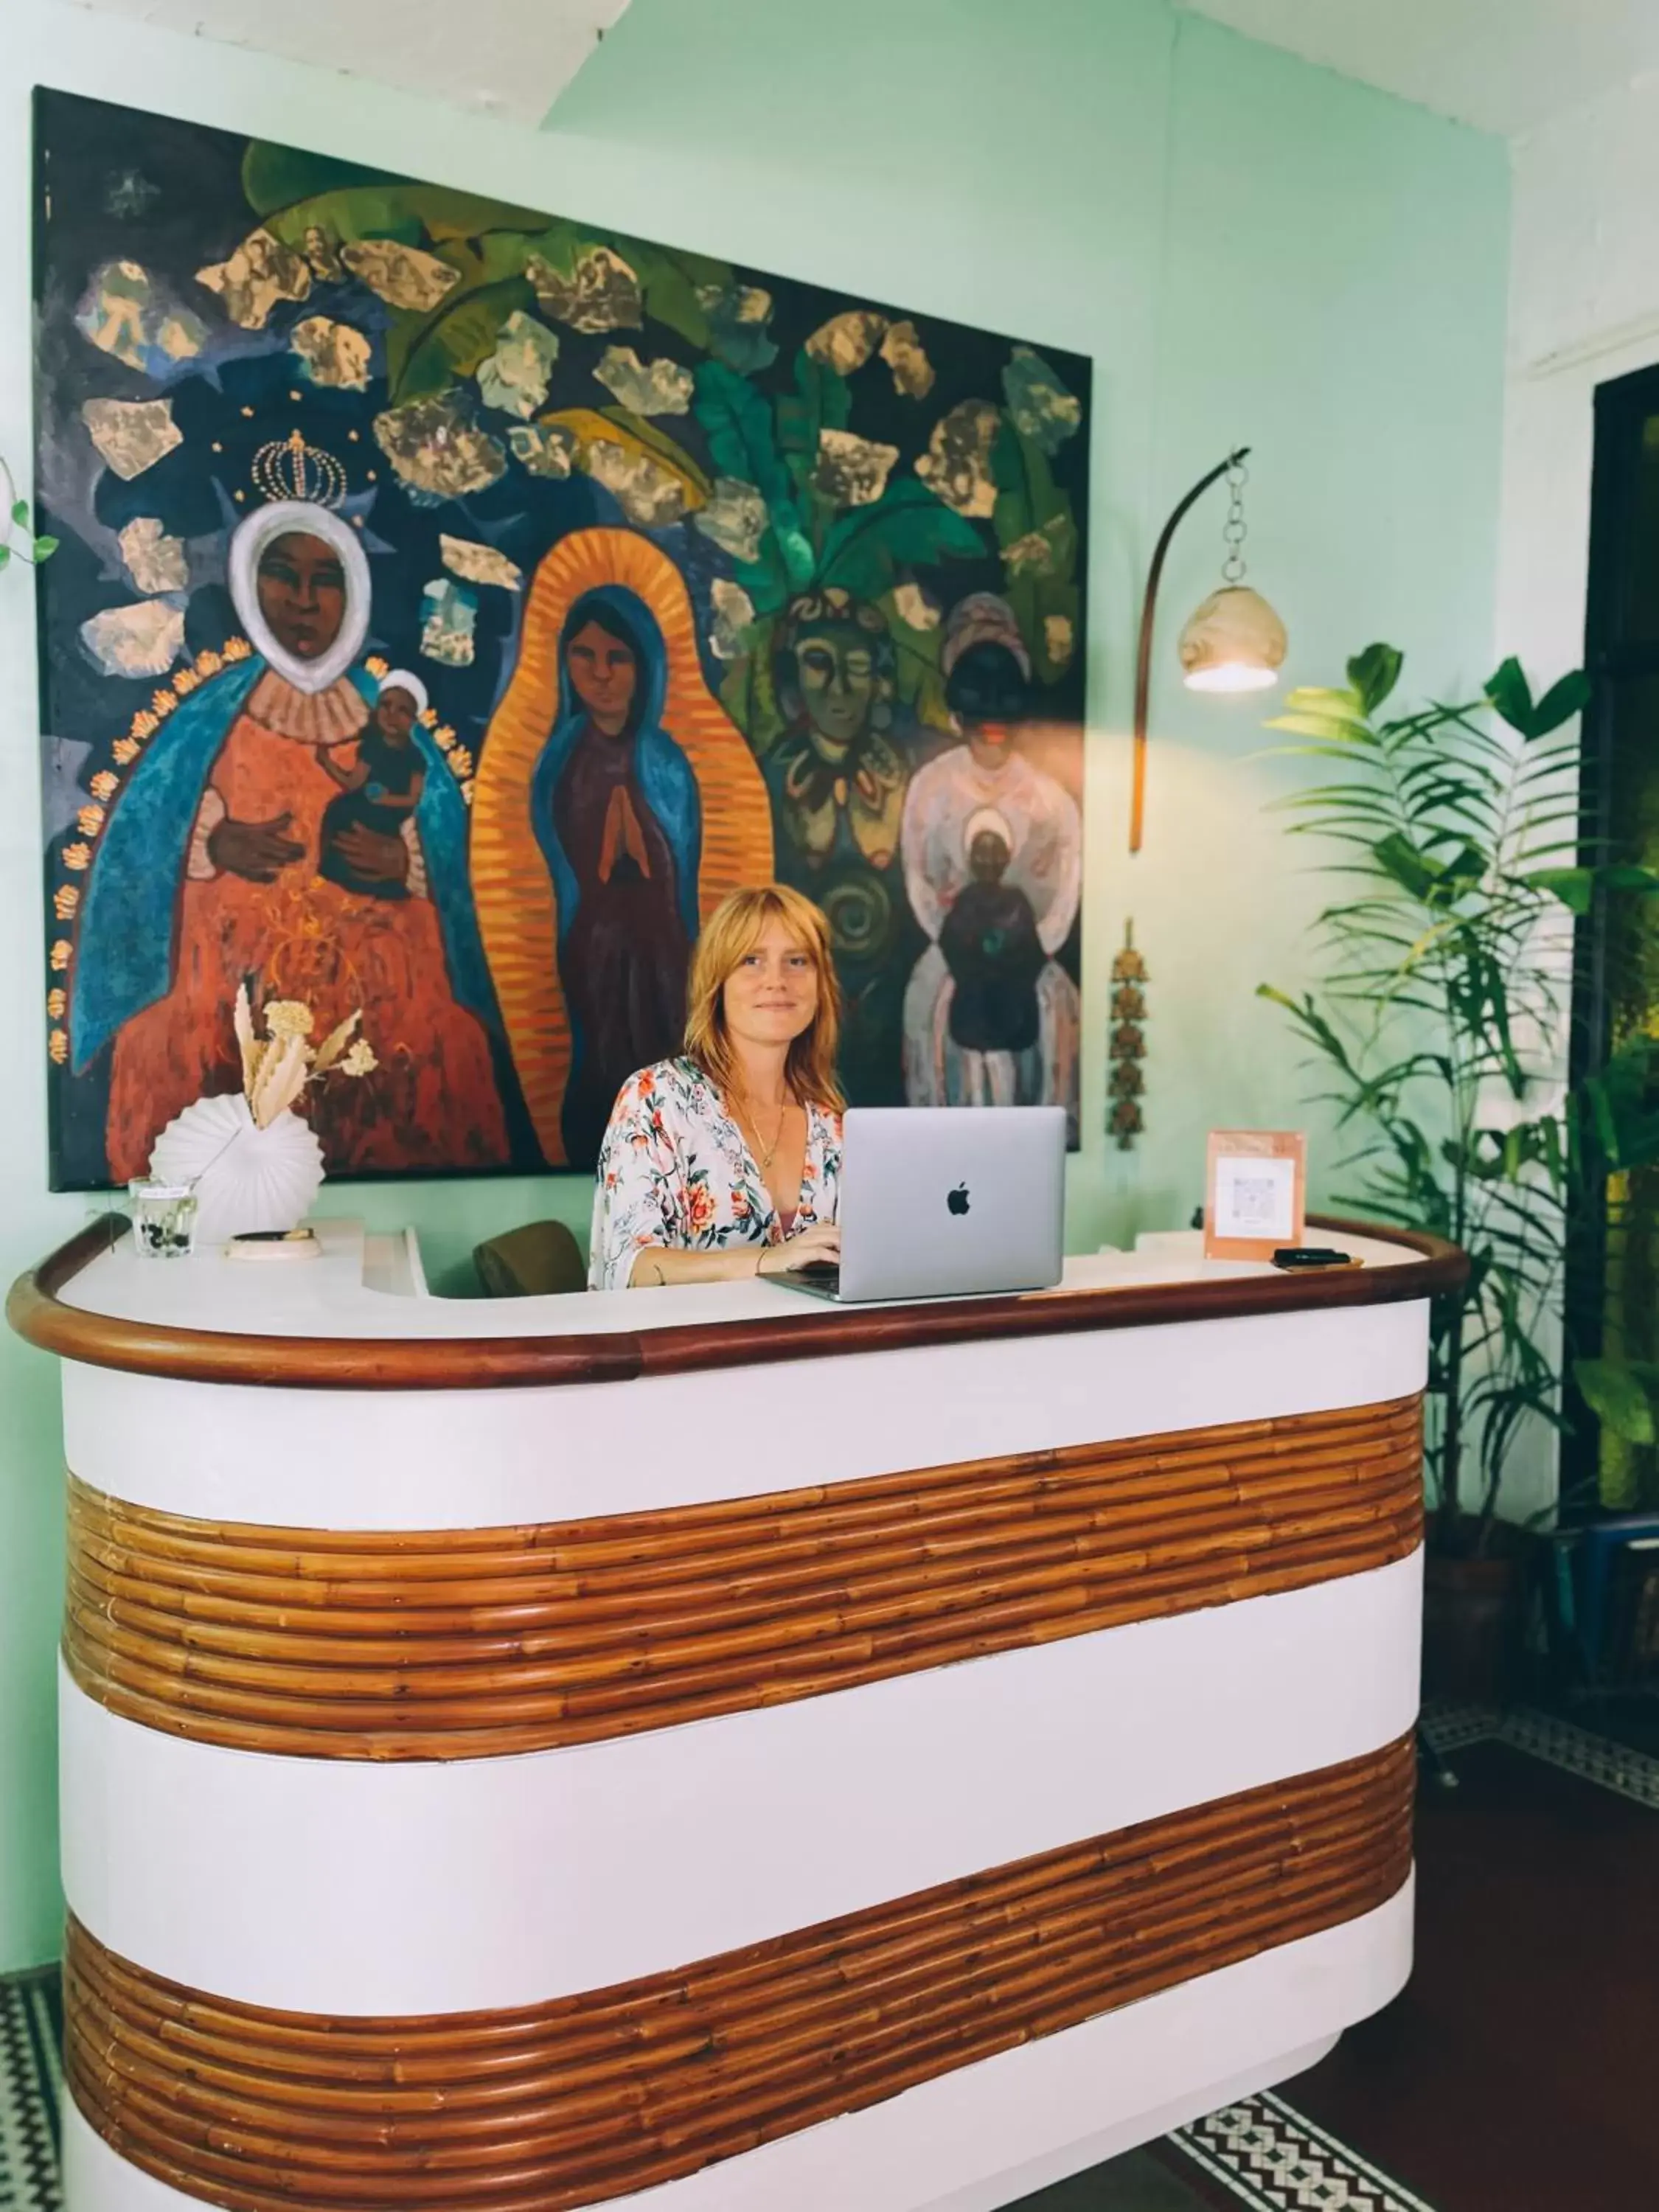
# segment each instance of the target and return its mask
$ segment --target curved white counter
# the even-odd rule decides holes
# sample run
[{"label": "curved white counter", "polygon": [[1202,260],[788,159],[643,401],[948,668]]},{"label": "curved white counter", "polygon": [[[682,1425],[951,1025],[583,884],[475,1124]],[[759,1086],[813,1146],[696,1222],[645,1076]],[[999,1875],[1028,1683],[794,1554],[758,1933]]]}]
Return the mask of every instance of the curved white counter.
[{"label": "curved white counter", "polygon": [[763,1284],[496,1303],[429,1299],[407,1249],[331,1223],[321,1261],[294,1267],[151,1262],[88,1235],[13,1291],[13,1324],[63,1355],[71,1540],[62,1698],[70,2212],[545,2212],[605,2201],[682,2212],[983,2212],[1300,2067],[1401,1985],[1411,1956],[1410,1816],[1419,1614],[1419,1431],[1428,1297],[1462,1262],[1425,1240],[1346,1237],[1366,1267],[1313,1279],[1204,1263],[1186,1237],[1073,1264],[1055,1294],[842,1314]]}]

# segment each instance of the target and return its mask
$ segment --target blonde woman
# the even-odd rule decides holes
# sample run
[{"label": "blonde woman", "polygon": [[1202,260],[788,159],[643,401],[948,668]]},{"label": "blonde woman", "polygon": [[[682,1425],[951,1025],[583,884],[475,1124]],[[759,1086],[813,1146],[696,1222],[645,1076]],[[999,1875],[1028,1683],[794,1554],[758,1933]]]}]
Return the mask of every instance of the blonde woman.
[{"label": "blonde woman", "polygon": [[837,1213],[842,1099],[835,1075],[840,999],[823,913],[797,891],[776,884],[733,892],[713,914],[697,941],[690,972],[684,1052],[630,1077],[612,1111],[599,1158],[588,1279],[595,1290],[738,1279],[840,1257]]}]

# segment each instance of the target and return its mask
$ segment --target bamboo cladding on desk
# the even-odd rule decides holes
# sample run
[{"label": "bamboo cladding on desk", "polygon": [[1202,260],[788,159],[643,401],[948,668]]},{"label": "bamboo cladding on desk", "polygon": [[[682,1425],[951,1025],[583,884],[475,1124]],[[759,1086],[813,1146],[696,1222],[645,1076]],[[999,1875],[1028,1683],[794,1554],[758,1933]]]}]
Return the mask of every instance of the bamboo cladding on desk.
[{"label": "bamboo cladding on desk", "polygon": [[1414,1753],[1405,1740],[1360,1760],[1074,1845],[770,1942],[542,2009],[469,2018],[331,2020],[276,2015],[174,1985],[113,1955],[71,1921],[66,1966],[69,2081],[80,2109],[133,2165],[182,2191],[240,2212],[320,2212],[342,2204],[431,2212],[569,2212],[703,2172],[753,2148],[868,2108],[908,2089],[1379,1909],[1399,1893],[1409,1870]]},{"label": "bamboo cladding on desk", "polygon": [[70,1479],[66,1661],[78,1686],[116,1713],[198,1741],[312,1757],[383,1759],[483,1758],[587,1742],[854,1687],[915,1670],[1313,1583],[1407,1557],[1421,1540],[1421,1398],[1387,1405],[1042,1453],[670,1511],[528,1528],[388,1535],[215,1525],[125,1507]]}]

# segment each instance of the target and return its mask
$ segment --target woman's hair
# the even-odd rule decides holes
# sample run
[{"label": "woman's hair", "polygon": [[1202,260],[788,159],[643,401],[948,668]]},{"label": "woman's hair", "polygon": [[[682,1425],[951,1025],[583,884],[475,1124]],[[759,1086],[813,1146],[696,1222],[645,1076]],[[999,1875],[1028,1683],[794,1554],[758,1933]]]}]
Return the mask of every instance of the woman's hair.
[{"label": "woman's hair", "polygon": [[796,1101],[840,1111],[845,1103],[836,1074],[841,1006],[840,988],[831,957],[827,922],[821,909],[799,892],[780,884],[735,890],[724,900],[705,924],[695,948],[689,983],[684,1049],[687,1056],[722,1088],[732,1086],[736,1066],[726,1027],[723,1000],[725,984],[774,920],[781,921],[791,938],[811,959],[817,981],[817,1007],[811,1024],[789,1047],[785,1079]]}]

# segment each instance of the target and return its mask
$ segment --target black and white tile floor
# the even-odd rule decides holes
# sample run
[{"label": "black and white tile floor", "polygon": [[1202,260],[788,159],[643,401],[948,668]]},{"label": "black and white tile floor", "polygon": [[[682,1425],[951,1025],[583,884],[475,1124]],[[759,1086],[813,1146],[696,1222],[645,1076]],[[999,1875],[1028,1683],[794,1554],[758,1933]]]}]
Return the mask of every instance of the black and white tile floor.
[{"label": "black and white tile floor", "polygon": [[62,2086],[59,2057],[62,2026],[57,1973],[52,1971],[0,1981],[0,2212],[58,2212],[62,2202],[58,2186],[58,2126]]},{"label": "black and white tile floor", "polygon": [[1170,2140],[1232,2197],[1259,2212],[1434,2212],[1423,2200],[1389,2178],[1272,2092],[1243,2100],[1177,2132]]},{"label": "black and white tile floor", "polygon": [[[1431,2207],[1302,2114],[1286,2100],[1269,2091],[1242,2100],[1171,2135],[1166,2143],[1212,2194],[1193,2203],[1212,2202],[1214,2192],[1254,2212],[1436,2212]],[[54,1972],[0,1981],[0,2212],[62,2212],[58,2158],[58,2113],[62,2097],[60,1996]],[[1659,1811],[1659,1759],[1625,1747],[1557,1717],[1524,1709],[1501,1712],[1475,1706],[1443,1706],[1425,1714],[1425,1733],[1448,1755],[1474,1743],[1497,1740]],[[1102,2169],[1102,2203],[1118,2212],[1138,2212],[1133,2193],[1108,2185],[1113,2168]],[[1066,2205],[1087,2205],[1086,2179],[1064,2191]],[[1019,2210],[1042,2212],[1048,2191]]]},{"label": "black and white tile floor", "polygon": [[1502,1711],[1475,1705],[1445,1705],[1425,1711],[1424,1730],[1437,1748],[1449,1755],[1467,1746],[1489,1741],[1500,1741],[1652,1809],[1659,1810],[1659,1758],[1627,1747],[1553,1715],[1522,1707]]}]

